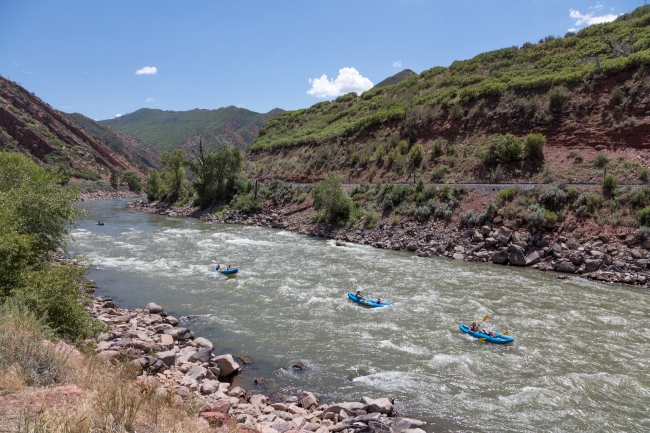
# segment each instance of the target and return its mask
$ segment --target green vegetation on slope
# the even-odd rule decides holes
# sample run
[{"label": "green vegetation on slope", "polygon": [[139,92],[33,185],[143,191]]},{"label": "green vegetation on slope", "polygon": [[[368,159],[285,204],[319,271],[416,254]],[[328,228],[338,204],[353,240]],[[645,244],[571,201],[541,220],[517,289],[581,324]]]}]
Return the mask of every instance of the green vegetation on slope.
[{"label": "green vegetation on slope", "polygon": [[243,148],[255,138],[260,127],[268,120],[283,112],[278,108],[264,114],[258,113],[246,109],[230,106],[214,110],[196,109],[188,111],[165,111],[154,109],[141,109],[129,114],[113,119],[99,122],[117,129],[166,151],[182,146],[191,138],[198,134],[209,134],[213,136],[219,141],[228,143]]},{"label": "green vegetation on slope", "polygon": [[63,186],[66,179],[59,174],[42,168],[25,156],[17,153],[0,152],[0,305],[9,304],[28,309],[39,317],[43,317],[48,326],[60,335],[72,339],[84,338],[98,330],[98,323],[84,311],[84,303],[89,300],[81,295],[79,287],[83,285],[83,270],[72,264],[62,264],[49,261],[50,255],[60,248],[64,248],[68,240],[70,228],[74,225],[80,212],[73,206],[78,194],[77,189]]},{"label": "green vegetation on slope", "polygon": [[309,108],[288,112],[268,122],[259,132],[259,136],[248,148],[252,152],[278,148],[333,142],[357,133],[370,126],[389,120],[401,120],[405,135],[425,108],[429,110],[424,114],[430,117],[435,115],[436,110],[448,112],[451,119],[458,117],[465,108],[481,101],[495,103],[505,94],[514,94],[522,97],[521,109],[526,111],[527,97],[548,92],[549,116],[561,111],[566,100],[566,88],[596,78],[600,79],[612,74],[650,63],[650,6],[643,6],[611,23],[590,26],[576,34],[568,33],[563,38],[547,37],[536,44],[526,43],[521,47],[511,47],[481,54],[469,60],[453,62],[448,68],[436,67],[410,77],[397,85],[371,89],[359,96],[354,93],[344,95],[331,102],[320,102]]},{"label": "green vegetation on slope", "polygon": [[415,72],[409,69],[405,69],[394,75],[385,79],[378,83],[373,87],[374,89],[388,86],[398,84],[403,81],[410,77],[410,76],[417,75]]}]

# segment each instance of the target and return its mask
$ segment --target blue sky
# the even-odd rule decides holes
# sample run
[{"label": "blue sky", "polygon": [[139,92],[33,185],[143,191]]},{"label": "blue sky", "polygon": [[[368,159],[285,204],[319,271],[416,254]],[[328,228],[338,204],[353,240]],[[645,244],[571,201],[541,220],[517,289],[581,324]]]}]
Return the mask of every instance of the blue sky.
[{"label": "blue sky", "polygon": [[293,109],[306,107],[342,92],[364,89],[405,68],[419,72],[437,65],[447,66],[455,60],[468,58],[485,51],[536,41],[547,35],[564,35],[568,29],[581,29],[591,23],[610,20],[641,5],[644,1],[526,0],[399,0],[259,1],[239,0],[228,2],[209,1],[117,0],[106,2],[92,1],[0,0],[0,75],[19,83],[55,108],[68,112],[79,112],[95,119],[107,119],[145,107],[169,110],[210,109],[234,105],[263,113],[274,108]]}]

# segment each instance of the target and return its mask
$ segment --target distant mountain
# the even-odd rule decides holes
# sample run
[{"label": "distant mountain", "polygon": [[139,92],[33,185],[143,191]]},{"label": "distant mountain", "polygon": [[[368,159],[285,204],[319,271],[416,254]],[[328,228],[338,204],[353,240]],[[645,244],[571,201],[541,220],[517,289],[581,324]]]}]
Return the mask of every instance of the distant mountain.
[{"label": "distant mountain", "polygon": [[29,155],[37,161],[56,170],[65,170],[73,177],[90,180],[109,179],[111,173],[132,169],[144,173],[140,166],[131,160],[129,156],[109,147],[71,121],[65,114],[54,109],[37,97],[19,85],[0,76],[0,151],[16,151]]},{"label": "distant mountain", "polygon": [[134,161],[140,164],[145,168],[160,168],[161,164],[161,150],[155,146],[131,136],[123,132],[106,125],[93,120],[79,113],[66,114],[66,116],[90,134],[102,141],[114,150],[122,152],[126,154]]},{"label": "distant mountain", "polygon": [[194,137],[199,134],[206,134],[213,137],[218,141],[229,143],[245,150],[249,143],[256,138],[261,127],[268,121],[285,112],[278,108],[263,114],[232,106],[214,110],[198,109],[187,111],[167,111],[143,108],[132,113],[113,119],[98,122],[116,129],[167,151],[187,144]]},{"label": "distant mountain", "polygon": [[415,72],[409,69],[406,69],[392,76],[385,79],[374,86],[374,88],[379,88],[391,85],[397,84],[405,80],[409,77],[413,75],[417,75]]}]

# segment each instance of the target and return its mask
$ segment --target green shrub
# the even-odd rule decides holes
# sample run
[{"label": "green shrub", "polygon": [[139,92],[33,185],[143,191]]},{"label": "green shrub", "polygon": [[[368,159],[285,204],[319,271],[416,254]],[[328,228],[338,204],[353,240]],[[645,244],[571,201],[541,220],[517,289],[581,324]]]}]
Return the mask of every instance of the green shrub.
[{"label": "green shrub", "polygon": [[307,193],[306,192],[302,192],[296,199],[298,203],[301,203],[305,201],[307,197]]},{"label": "green shrub", "polygon": [[637,178],[642,181],[647,181],[649,177],[650,170],[649,169],[645,167],[641,167],[638,172]]},{"label": "green shrub", "polygon": [[617,85],[612,91],[610,95],[610,105],[616,106],[620,105],[623,101],[625,95],[621,87]]},{"label": "green shrub", "polygon": [[311,215],[310,219],[312,223],[319,223],[324,221],[325,219],[325,215],[323,211],[316,211]]},{"label": "green shrub", "polygon": [[584,192],[578,196],[578,197],[572,205],[575,211],[576,215],[583,217],[590,216],[603,205],[603,200],[602,196],[588,192]]},{"label": "green shrub", "polygon": [[550,185],[541,192],[538,196],[539,201],[551,209],[558,209],[566,202],[567,198],[567,194],[564,189],[564,185],[556,182]]},{"label": "green shrub", "polygon": [[341,222],[346,222],[348,219],[352,210],[352,200],[342,188],[342,180],[341,176],[332,172],[325,175],[322,181],[315,184],[312,190],[312,195],[314,199],[314,207],[317,211],[322,210],[325,217],[325,221],[332,223]]},{"label": "green shrub", "polygon": [[539,160],[543,159],[543,148],[546,142],[546,139],[544,135],[540,133],[536,133],[532,134],[528,134],[524,142],[524,152],[527,159]]},{"label": "green shrub", "polygon": [[533,204],[529,206],[529,212],[527,216],[527,220],[530,225],[536,227],[542,227],[546,225],[547,221],[545,209],[538,204]]},{"label": "green shrub", "polygon": [[493,134],[488,139],[488,150],[482,155],[485,163],[497,165],[496,164],[516,161],[520,159],[523,151],[523,147],[520,139],[511,134]]},{"label": "green shrub", "polygon": [[641,208],[650,205],[650,187],[641,187],[639,188],[635,188],[632,192],[630,199],[630,204],[635,208]]},{"label": "green shrub", "polygon": [[650,227],[650,206],[647,207],[637,212],[637,217],[638,225],[642,227]]},{"label": "green shrub", "polygon": [[564,87],[555,87],[549,91],[548,95],[549,99],[549,110],[553,113],[560,113],[562,110],[565,102],[569,96],[568,90]]},{"label": "green shrub", "polygon": [[433,182],[441,182],[448,173],[450,168],[446,165],[442,164],[433,169],[430,177]]},{"label": "green shrub", "polygon": [[502,204],[513,200],[517,193],[516,189],[514,188],[508,188],[502,190],[498,192],[497,197],[497,201]]},{"label": "green shrub", "polygon": [[599,168],[603,168],[608,164],[609,160],[607,156],[604,152],[598,152],[594,157],[592,161],[592,163],[595,167]]},{"label": "green shrub", "polygon": [[140,192],[142,188],[142,184],[141,180],[139,176],[134,170],[128,170],[123,173],[121,180],[127,184],[130,191],[136,192]]},{"label": "green shrub", "polygon": [[234,209],[240,210],[246,213],[252,213],[261,211],[263,208],[263,204],[260,198],[256,198],[253,192],[238,197],[236,201],[233,205]]},{"label": "green shrub", "polygon": [[603,179],[601,184],[603,191],[604,194],[610,196],[613,194],[619,183],[618,179],[613,175],[611,174],[607,174]]},{"label": "green shrub", "polygon": [[380,218],[380,214],[377,212],[373,210],[369,210],[365,212],[364,219],[364,224],[365,228],[370,229],[375,227]]},{"label": "green shrub", "polygon": [[490,169],[489,177],[491,183],[500,183],[503,179],[505,176],[505,171],[501,165],[499,164],[494,168]]}]

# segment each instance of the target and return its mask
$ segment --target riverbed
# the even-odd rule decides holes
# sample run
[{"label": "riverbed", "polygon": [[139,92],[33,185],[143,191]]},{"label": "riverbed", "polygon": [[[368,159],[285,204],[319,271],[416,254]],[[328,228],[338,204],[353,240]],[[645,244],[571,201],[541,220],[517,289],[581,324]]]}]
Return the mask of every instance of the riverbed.
[{"label": "riverbed", "polygon": [[[279,230],[246,226],[211,224],[190,218],[173,218],[129,211],[122,200],[79,203],[90,215],[74,230],[70,253],[85,256],[90,264],[89,277],[99,285],[98,293],[113,296],[123,308],[140,308],[153,301],[175,315],[200,315],[191,327],[196,334],[214,341],[216,352],[250,356],[255,362],[244,368],[241,384],[253,388],[252,377],[263,377],[262,391],[270,393],[310,390],[326,401],[356,400],[362,396],[395,396],[397,409],[417,418],[433,421],[439,428],[463,431],[649,431],[650,421],[647,408],[650,397],[650,295],[646,289],[603,284],[577,278],[557,280],[551,272],[437,258],[419,258],[410,253],[376,249],[366,246],[335,247],[334,241]],[[460,332],[457,325],[479,319],[490,315],[484,326],[515,337],[514,346],[497,346],[479,342]],[[396,304],[386,309],[366,309],[349,301],[345,293],[358,289]],[[213,274],[213,261],[240,267],[236,279]],[[306,364],[304,371],[291,368],[296,361]],[[100,218],[106,225],[94,225]]]}]

